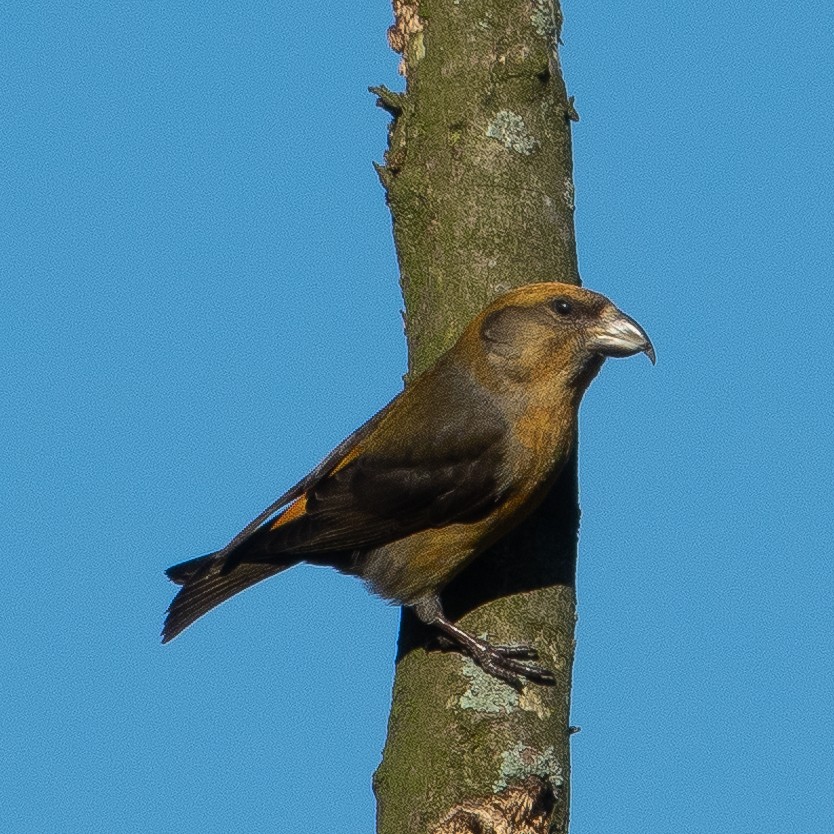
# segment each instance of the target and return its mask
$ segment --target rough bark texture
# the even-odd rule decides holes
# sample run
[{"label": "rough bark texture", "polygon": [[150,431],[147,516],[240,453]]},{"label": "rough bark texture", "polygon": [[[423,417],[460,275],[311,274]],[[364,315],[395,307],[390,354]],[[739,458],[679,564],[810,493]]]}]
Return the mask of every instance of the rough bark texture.
[{"label": "rough bark texture", "polygon": [[550,783],[541,777],[531,775],[519,783],[489,796],[465,802],[457,806],[432,830],[431,834],[547,834],[551,815],[554,805],[554,798]]},{"label": "rough bark texture", "polygon": [[[471,317],[498,294],[523,283],[556,280],[578,283],[574,233],[570,120],[577,118],[562,81],[557,52],[560,11],[550,0],[394,0],[395,23],[389,31],[390,46],[403,55],[401,70],[408,82],[405,95],[373,88],[393,118],[384,166],[378,167],[392,213],[405,304],[410,374],[425,369],[450,345]],[[432,832],[563,832],[568,828],[569,706],[575,615],[574,579],[578,514],[575,464],[570,466],[551,496],[531,520],[465,571],[443,595],[447,612],[469,630],[500,642],[532,642],[559,679],[553,688],[528,685],[521,693],[487,676],[457,653],[423,650],[429,636],[407,611],[403,618],[387,745],[375,779],[379,834],[428,834]]]}]

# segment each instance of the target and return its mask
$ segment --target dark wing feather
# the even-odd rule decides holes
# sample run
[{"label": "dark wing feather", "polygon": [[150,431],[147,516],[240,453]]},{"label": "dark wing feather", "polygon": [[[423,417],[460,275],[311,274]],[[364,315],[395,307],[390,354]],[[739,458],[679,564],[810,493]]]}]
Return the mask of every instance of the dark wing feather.
[{"label": "dark wing feather", "polygon": [[437,461],[426,461],[404,467],[381,458],[369,456],[349,466],[323,481],[308,500],[305,514],[271,532],[267,545],[269,552],[298,555],[372,548],[421,530],[480,519],[501,500],[502,494],[496,476],[496,450],[485,449],[480,459],[447,465]]},{"label": "dark wing feather", "polygon": [[356,446],[368,436],[397,402],[402,395],[401,393],[340,443],[308,474],[266,508],[234,537],[228,544],[214,555],[216,561],[227,560],[224,570],[225,573],[243,560],[231,556],[242,547],[250,545],[252,537],[290,503],[302,496],[305,492],[335,469]]},{"label": "dark wing feather", "polygon": [[486,393],[472,382],[469,376],[446,367],[442,376],[427,379],[419,392],[412,390],[397,403],[387,419],[381,421],[353,459],[320,478],[305,492],[305,513],[271,529],[267,524],[252,538],[260,541],[242,559],[272,558],[277,554],[293,555],[303,559],[306,555],[337,551],[363,550],[378,546],[424,529],[477,520],[487,514],[504,496],[505,421]]}]

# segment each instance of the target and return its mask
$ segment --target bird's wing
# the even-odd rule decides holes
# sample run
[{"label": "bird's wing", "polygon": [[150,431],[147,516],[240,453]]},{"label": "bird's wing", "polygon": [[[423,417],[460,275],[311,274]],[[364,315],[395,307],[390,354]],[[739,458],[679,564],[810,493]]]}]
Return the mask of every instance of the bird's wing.
[{"label": "bird's wing", "polygon": [[438,448],[431,454],[415,458],[367,452],[321,481],[269,527],[269,551],[299,555],[336,550],[367,549],[398,539],[420,530],[479,519],[500,501],[502,494],[497,477],[500,464],[500,438],[483,435],[474,443],[470,434],[465,446]]},{"label": "bird's wing", "polygon": [[267,559],[279,554],[303,558],[309,554],[366,549],[382,545],[418,531],[482,518],[504,498],[503,466],[507,424],[485,393],[459,374],[448,372],[428,379],[398,397],[366,427],[343,444],[305,481],[281,514],[263,524],[229,558],[226,571],[243,561]]},{"label": "bird's wing", "polygon": [[[244,545],[277,514],[279,518],[285,516],[287,509],[298,503],[299,499],[303,497],[306,491],[328,476],[336,467],[348,460],[358,446],[374,429],[397,402],[402,395],[400,394],[339,444],[309,473],[284,493],[243,528],[222,550],[210,555],[216,560],[221,560],[238,551]],[[240,559],[232,559],[228,565],[240,563]]]}]

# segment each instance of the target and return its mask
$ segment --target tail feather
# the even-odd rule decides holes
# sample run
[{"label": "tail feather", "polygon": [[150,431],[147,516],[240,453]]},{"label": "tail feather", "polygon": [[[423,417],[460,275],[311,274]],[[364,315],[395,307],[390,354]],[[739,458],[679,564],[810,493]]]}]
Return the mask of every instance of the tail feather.
[{"label": "tail feather", "polygon": [[278,563],[241,563],[230,572],[223,573],[224,557],[214,553],[172,566],[165,573],[174,583],[183,585],[168,609],[162,633],[162,642],[167,643],[205,613],[241,591],[288,568],[296,562]]},{"label": "tail feather", "polygon": [[180,563],[169,568],[165,572],[166,576],[173,582],[179,585],[183,585],[198,574],[207,572],[211,568],[212,559],[220,554],[220,551],[196,558]]}]

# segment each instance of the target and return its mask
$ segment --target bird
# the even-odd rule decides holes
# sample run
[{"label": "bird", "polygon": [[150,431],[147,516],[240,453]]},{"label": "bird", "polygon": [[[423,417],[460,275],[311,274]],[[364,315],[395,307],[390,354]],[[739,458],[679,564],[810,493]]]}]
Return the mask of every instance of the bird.
[{"label": "bird", "polygon": [[165,571],[169,579],[181,586],[167,611],[161,639],[167,643],[209,610],[249,587],[302,562],[328,566],[361,578],[375,595],[410,608],[444,642],[469,657],[487,673],[517,688],[528,682],[546,685],[556,682],[552,672],[538,664],[534,646],[498,646],[467,632],[445,616],[441,600],[442,589],[466,566],[534,511],[554,484],[575,446],[580,400],[606,358],[645,353],[654,365],[656,352],[645,330],[603,295],[565,282],[542,282],[519,287],[499,296],[469,323],[453,346],[375,415],[339,444],[321,463],[262,512],[219,551],[177,564]]}]

